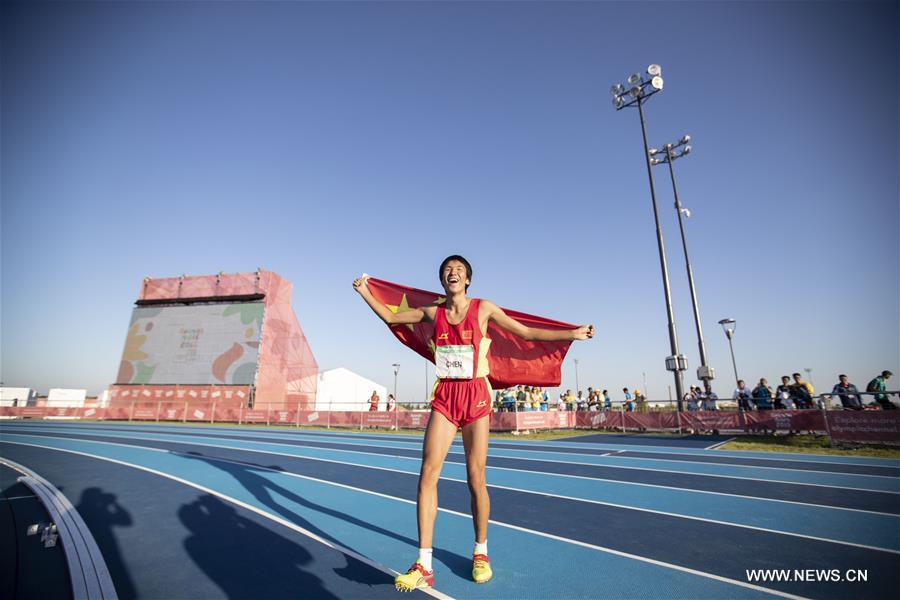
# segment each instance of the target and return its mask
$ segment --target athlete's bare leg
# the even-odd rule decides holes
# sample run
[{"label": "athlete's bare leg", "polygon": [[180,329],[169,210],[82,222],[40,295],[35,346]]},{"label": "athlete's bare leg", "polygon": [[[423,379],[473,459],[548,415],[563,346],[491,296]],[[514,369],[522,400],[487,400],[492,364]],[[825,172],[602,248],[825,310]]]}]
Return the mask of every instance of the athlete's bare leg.
[{"label": "athlete's bare leg", "polygon": [[486,463],[489,438],[490,414],[463,427],[462,434],[466,458],[468,486],[471,494],[471,505],[476,543],[482,543],[486,541],[490,509],[490,501],[486,485]]},{"label": "athlete's bare leg", "polygon": [[444,415],[437,411],[432,411],[426,430],[423,446],[423,455],[417,494],[417,511],[420,548],[431,548],[433,541],[433,533],[438,504],[437,485],[445,458],[455,436],[457,429]]}]

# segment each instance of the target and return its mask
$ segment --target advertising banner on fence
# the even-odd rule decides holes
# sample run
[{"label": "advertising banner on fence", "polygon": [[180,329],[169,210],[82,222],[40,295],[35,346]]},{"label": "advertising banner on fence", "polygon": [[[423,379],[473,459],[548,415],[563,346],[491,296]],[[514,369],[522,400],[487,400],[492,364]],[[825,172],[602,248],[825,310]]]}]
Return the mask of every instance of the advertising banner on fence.
[{"label": "advertising banner on fence", "polygon": [[427,425],[430,415],[429,411],[406,411],[398,413],[398,425],[400,428],[415,429],[424,429]]},{"label": "advertising banner on fence", "polygon": [[828,430],[832,440],[841,441],[858,441],[900,443],[900,413],[889,411],[829,411],[827,415]]}]

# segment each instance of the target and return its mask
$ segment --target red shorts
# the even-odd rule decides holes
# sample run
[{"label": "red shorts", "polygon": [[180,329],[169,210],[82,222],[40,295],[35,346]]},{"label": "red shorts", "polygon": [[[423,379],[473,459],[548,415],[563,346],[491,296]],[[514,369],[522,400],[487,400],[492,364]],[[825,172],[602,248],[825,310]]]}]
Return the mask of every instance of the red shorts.
[{"label": "red shorts", "polygon": [[460,428],[491,414],[492,410],[492,394],[490,386],[486,378],[482,377],[469,380],[439,380],[436,384],[433,394],[432,403],[432,409],[440,413],[448,419],[451,423]]}]

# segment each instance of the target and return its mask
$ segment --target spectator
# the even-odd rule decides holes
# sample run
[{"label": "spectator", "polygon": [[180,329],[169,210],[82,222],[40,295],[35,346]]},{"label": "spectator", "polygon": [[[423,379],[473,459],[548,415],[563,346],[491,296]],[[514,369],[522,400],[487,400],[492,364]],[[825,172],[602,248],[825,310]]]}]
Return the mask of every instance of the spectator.
[{"label": "spectator", "polygon": [[758,410],[770,410],[773,408],[772,403],[772,399],[773,393],[765,378],[760,378],[758,385],[752,390],[752,396]]},{"label": "spectator", "polygon": [[737,380],[737,387],[734,391],[732,399],[736,401],[739,409],[742,410],[748,411],[752,410],[752,406],[750,402],[751,393],[746,387],[744,380]]},{"label": "spectator", "polygon": [[623,392],[624,396],[623,405],[626,411],[631,411],[631,404],[632,396],[627,387],[623,388]]},{"label": "spectator", "polygon": [[815,391],[812,385],[808,382],[803,381],[800,373],[792,373],[795,383],[791,386],[792,394],[792,398],[795,404],[798,408],[805,409],[813,408],[813,399]]},{"label": "spectator", "polygon": [[541,411],[547,411],[549,402],[549,395],[544,388],[539,388],[540,394],[540,403]]},{"label": "spectator", "polygon": [[603,399],[604,410],[608,411],[611,410],[611,398],[609,397],[608,390],[604,389],[602,393]]},{"label": "spectator", "polygon": [[844,374],[840,374],[838,383],[833,387],[832,394],[838,396],[842,405],[843,409],[850,410],[862,410],[863,408],[857,388],[854,384],[849,383],[848,377]]},{"label": "spectator", "polygon": [[703,407],[702,406],[703,410],[712,411],[718,411],[717,404],[718,396],[711,390],[708,392],[703,392],[701,395]]},{"label": "spectator", "polygon": [[579,390],[576,397],[576,406],[575,410],[580,411],[584,411],[588,408],[585,400],[582,396],[583,392]]},{"label": "spectator", "polygon": [[577,400],[575,396],[570,389],[566,390],[565,400],[568,411],[575,411],[577,404]]},{"label": "spectator", "polygon": [[567,409],[566,405],[565,394],[561,393],[559,399],[557,403],[557,410],[560,411],[564,411]]},{"label": "spectator", "polygon": [[685,396],[687,403],[687,411],[694,412],[699,410],[698,399],[699,395],[698,390],[700,389],[693,386],[691,386],[689,392]]},{"label": "spectator", "polygon": [[395,399],[393,395],[394,394],[389,394],[387,398],[387,405],[386,410],[389,411],[394,411],[395,409]]},{"label": "spectator", "polygon": [[892,372],[888,370],[883,370],[881,375],[872,379],[867,386],[866,391],[871,393],[875,393],[874,400],[885,410],[891,410],[897,408],[890,400],[886,393],[886,381],[892,376]]},{"label": "spectator", "polygon": [[775,401],[775,408],[778,409],[793,410],[794,406],[792,398],[793,396],[790,383],[790,378],[786,375],[781,377],[781,384],[776,388]]},{"label": "spectator", "polygon": [[521,411],[525,410],[525,401],[527,396],[524,390],[522,385],[518,385],[516,393],[516,411]]},{"label": "spectator", "polygon": [[380,399],[376,391],[373,390],[373,392],[369,400],[370,404],[369,411],[378,411],[378,406]]},{"label": "spectator", "polygon": [[636,389],[634,392],[634,399],[635,407],[637,412],[647,412],[646,398],[640,390]]}]

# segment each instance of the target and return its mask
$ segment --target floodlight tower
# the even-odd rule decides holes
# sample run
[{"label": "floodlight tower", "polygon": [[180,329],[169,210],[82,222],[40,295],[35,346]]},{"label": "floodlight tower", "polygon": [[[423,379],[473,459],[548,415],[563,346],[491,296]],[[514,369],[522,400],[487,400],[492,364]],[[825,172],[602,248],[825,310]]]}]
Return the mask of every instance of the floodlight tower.
[{"label": "floodlight tower", "polygon": [[643,103],[652,96],[663,89],[663,82],[660,65],[652,64],[647,68],[646,78],[638,72],[627,77],[627,82],[630,87],[627,91],[625,85],[619,83],[612,86],[610,91],[613,96],[613,105],[617,111],[634,106],[638,108],[643,139],[645,160],[650,186],[651,197],[656,229],[656,233],[667,314],[671,355],[665,359],[666,369],[673,372],[675,383],[678,411],[683,410],[683,371],[687,369],[687,358],[679,352],[669,280],[664,244],[657,206],[650,154],[643,108]]},{"label": "floodlight tower", "polygon": [[397,395],[397,378],[400,367],[400,363],[393,363],[392,365],[394,377],[394,398],[395,404],[399,406],[399,401]]},{"label": "floodlight tower", "polygon": [[692,268],[689,257],[684,226],[684,216],[690,216],[690,212],[681,205],[674,174],[673,161],[688,155],[692,150],[690,135],[685,135],[677,143],[664,145],[662,149],[649,148],[649,153],[651,165],[668,164],[672,184],[676,210],[683,248],[698,342],[701,365],[697,368],[697,378],[703,382],[706,393],[711,393],[710,381],[715,377],[714,369],[708,366],[706,353]]}]

